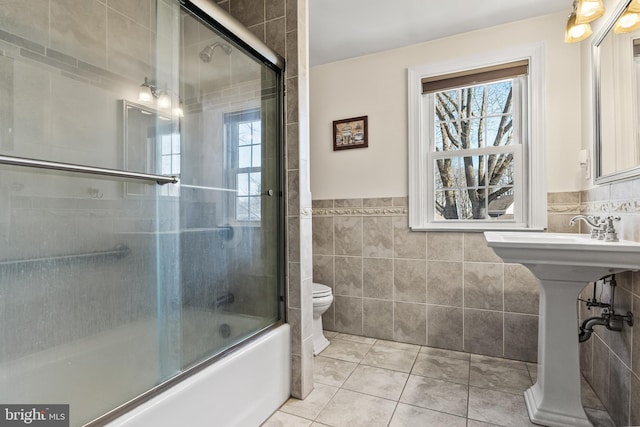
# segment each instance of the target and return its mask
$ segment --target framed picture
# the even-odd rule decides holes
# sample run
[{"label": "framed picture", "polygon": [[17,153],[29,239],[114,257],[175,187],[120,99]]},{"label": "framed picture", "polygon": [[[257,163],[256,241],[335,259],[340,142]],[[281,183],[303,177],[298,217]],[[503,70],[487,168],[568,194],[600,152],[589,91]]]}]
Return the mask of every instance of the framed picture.
[{"label": "framed picture", "polygon": [[368,146],[367,116],[358,117],[333,121],[333,151],[355,148],[363,148]]}]

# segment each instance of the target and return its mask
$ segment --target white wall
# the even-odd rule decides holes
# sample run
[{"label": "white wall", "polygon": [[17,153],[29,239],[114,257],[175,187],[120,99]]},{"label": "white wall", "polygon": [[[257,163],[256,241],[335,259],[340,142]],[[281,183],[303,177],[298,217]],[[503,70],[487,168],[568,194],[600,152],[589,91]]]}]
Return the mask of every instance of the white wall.
[{"label": "white wall", "polygon": [[[310,71],[311,190],[314,199],[400,197],[408,195],[407,160],[407,102],[406,73],[409,66],[447,60],[458,57],[544,41],[546,53],[546,138],[548,191],[573,191],[581,189],[582,180],[577,158],[581,146],[580,59],[580,44],[567,45],[563,40],[568,12],[549,15],[374,54],[314,67]],[[368,115],[369,147],[333,152],[332,147],[332,120]]]}]

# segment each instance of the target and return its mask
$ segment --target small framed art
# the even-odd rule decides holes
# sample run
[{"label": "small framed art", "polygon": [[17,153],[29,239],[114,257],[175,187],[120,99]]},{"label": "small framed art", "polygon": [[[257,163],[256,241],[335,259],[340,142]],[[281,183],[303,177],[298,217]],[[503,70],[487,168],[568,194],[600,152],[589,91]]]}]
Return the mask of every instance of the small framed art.
[{"label": "small framed art", "polygon": [[333,121],[333,151],[355,148],[361,148],[368,147],[368,137],[367,116],[358,117]]}]

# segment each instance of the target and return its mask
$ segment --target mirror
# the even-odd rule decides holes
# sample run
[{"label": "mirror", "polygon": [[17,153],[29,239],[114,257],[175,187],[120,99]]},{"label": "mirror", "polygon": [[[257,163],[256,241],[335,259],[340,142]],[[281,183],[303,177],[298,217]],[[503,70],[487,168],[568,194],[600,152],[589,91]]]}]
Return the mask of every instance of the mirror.
[{"label": "mirror", "polygon": [[629,0],[622,0],[612,15],[594,39],[592,46],[593,71],[594,121],[595,183],[597,184],[626,179],[640,175],[640,127],[639,123],[640,105],[639,89],[640,83],[640,30],[624,33],[617,33],[612,29],[615,23],[625,10],[630,2]]},{"label": "mirror", "polygon": [[[122,104],[123,118],[123,130],[124,164],[125,170],[146,173],[171,176],[180,176],[180,162],[181,158],[180,133],[176,123],[169,114],[165,114],[150,107],[123,100]],[[130,196],[152,196],[156,194],[156,188],[143,183],[125,182],[125,195]],[[159,195],[173,195],[180,186],[161,186]]]}]

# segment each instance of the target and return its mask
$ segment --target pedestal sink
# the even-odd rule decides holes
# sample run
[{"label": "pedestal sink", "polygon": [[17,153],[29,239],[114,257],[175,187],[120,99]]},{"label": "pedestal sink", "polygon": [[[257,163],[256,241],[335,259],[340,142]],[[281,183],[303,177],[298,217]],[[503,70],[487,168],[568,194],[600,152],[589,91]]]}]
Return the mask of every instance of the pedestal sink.
[{"label": "pedestal sink", "polygon": [[577,299],[582,289],[590,282],[612,273],[640,269],[640,243],[626,241],[608,242],[592,239],[588,235],[532,232],[484,232],[489,246],[506,262],[523,264],[538,278],[540,285],[540,296],[538,346],[538,369],[537,382],[525,392],[525,399],[530,418],[534,423],[554,427],[592,427],[581,404],[577,305]]}]

